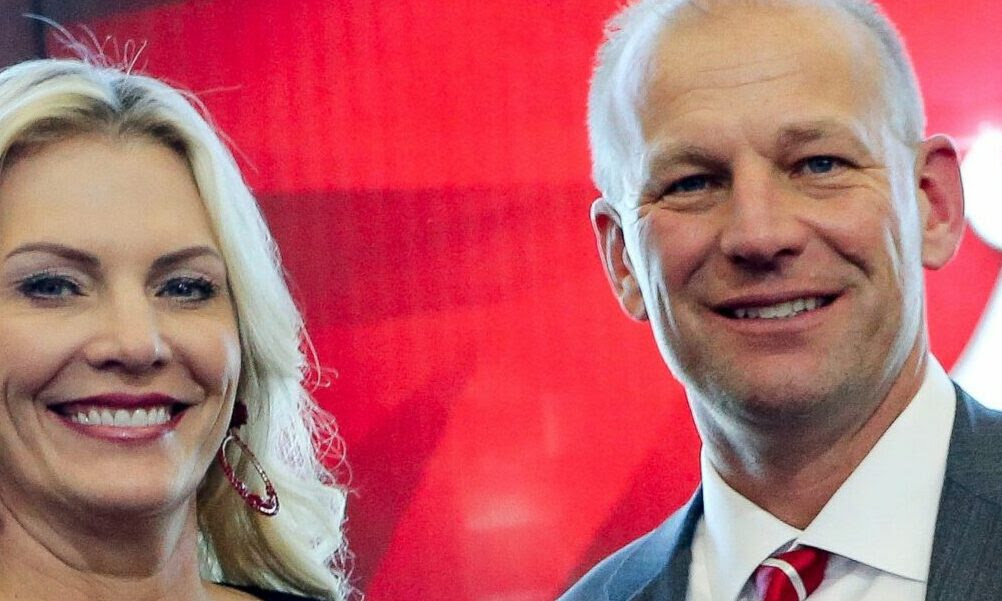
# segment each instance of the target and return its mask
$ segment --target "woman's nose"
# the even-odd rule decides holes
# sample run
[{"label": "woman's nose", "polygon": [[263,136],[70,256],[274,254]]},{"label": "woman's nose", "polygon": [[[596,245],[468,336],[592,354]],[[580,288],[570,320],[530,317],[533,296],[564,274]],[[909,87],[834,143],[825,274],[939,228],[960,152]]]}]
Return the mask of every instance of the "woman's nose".
[{"label": "woman's nose", "polygon": [[95,367],[104,369],[117,367],[131,372],[140,372],[163,366],[172,358],[170,346],[163,334],[161,317],[149,299],[144,294],[141,298],[117,298],[108,303],[97,312],[95,334],[88,345],[85,354],[88,362]]}]

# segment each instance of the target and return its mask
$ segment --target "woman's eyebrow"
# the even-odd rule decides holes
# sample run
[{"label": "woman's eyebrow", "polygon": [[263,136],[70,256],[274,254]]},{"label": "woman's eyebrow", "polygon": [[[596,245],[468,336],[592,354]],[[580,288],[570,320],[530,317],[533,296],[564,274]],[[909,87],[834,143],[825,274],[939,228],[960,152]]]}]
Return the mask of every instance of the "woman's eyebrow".
[{"label": "woman's eyebrow", "polygon": [[[4,258],[5,260],[18,255],[36,252],[46,253],[63,258],[90,269],[98,269],[102,262],[94,255],[85,251],[62,244],[53,242],[30,242],[17,247],[9,252]],[[214,258],[225,265],[223,258],[214,248],[208,246],[200,245],[174,251],[157,258],[151,265],[151,269],[155,271],[164,271],[188,260],[205,256]]]},{"label": "woman's eyebrow", "polygon": [[150,267],[154,271],[162,271],[167,270],[179,264],[192,259],[206,256],[214,258],[224,265],[226,264],[219,252],[213,248],[208,246],[201,245],[182,249],[169,253],[157,258]]},{"label": "woman's eyebrow", "polygon": [[95,255],[63,244],[52,242],[33,242],[24,244],[15,248],[5,256],[5,260],[17,255],[35,252],[41,252],[55,255],[91,268],[96,268],[100,266],[100,261]]}]

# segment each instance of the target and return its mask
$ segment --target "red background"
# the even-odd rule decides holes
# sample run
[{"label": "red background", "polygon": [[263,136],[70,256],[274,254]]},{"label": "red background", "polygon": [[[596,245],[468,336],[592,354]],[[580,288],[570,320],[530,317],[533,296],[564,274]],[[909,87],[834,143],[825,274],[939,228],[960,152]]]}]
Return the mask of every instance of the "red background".
[{"label": "red background", "polygon": [[[431,1],[427,0],[188,0],[117,12],[88,22],[111,54],[132,52],[124,42],[147,42],[137,64],[152,73],[200,94],[221,129],[230,137],[273,229],[322,363],[337,374],[316,396],[338,416],[352,471],[348,532],[356,558],[355,582],[371,600],[540,601],[552,599],[597,559],[653,526],[688,497],[697,482],[697,442],[683,395],[664,367],[647,330],[619,314],[596,258],[586,212],[595,193],[588,178],[584,101],[592,53],[618,0]],[[910,43],[927,99],[931,131],[947,131],[966,144],[984,119],[1002,124],[1002,9],[996,0],[889,0],[884,4]],[[948,368],[956,360],[980,314],[1002,263],[1002,256],[969,234],[957,261],[929,279],[933,348]]]}]

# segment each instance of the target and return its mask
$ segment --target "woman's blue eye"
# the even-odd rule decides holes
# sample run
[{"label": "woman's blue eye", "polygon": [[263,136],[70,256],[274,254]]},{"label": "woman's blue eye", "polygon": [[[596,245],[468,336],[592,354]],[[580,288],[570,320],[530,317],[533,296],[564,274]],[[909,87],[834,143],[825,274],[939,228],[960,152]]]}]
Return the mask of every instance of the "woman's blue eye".
[{"label": "woman's blue eye", "polygon": [[38,299],[56,299],[83,295],[80,286],[70,278],[63,276],[47,274],[39,274],[27,278],[20,283],[18,287],[19,292],[25,296]]},{"label": "woman's blue eye", "polygon": [[217,285],[205,278],[191,277],[180,277],[171,279],[164,283],[156,293],[157,297],[168,297],[178,299],[184,301],[193,301],[206,300],[215,296],[217,291]]}]

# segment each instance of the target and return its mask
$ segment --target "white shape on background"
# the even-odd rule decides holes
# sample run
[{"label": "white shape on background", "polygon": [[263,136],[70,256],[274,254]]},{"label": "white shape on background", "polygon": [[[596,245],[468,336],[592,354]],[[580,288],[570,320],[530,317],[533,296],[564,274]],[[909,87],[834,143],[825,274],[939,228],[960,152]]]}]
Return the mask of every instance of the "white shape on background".
[{"label": "white shape on background", "polygon": [[[980,238],[994,248],[1002,251],[1002,130],[989,126],[982,126],[981,131],[972,144],[965,157],[961,168],[965,191],[967,219]],[[1002,410],[1002,272],[997,277],[995,286],[982,314],[981,318],[965,348],[953,368],[951,376],[960,386],[986,406]]]},{"label": "white shape on background", "polygon": [[1002,130],[991,126],[983,125],[979,134],[974,140],[963,161],[961,168],[966,200],[966,213],[968,221],[980,238],[994,248],[1002,250]]}]

